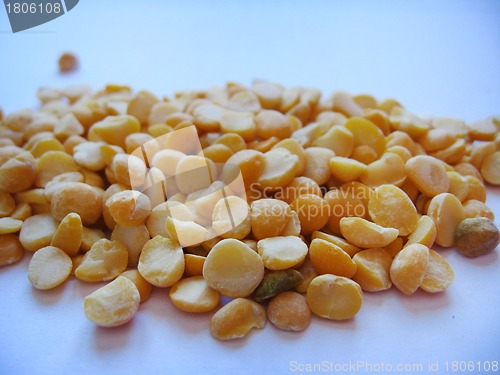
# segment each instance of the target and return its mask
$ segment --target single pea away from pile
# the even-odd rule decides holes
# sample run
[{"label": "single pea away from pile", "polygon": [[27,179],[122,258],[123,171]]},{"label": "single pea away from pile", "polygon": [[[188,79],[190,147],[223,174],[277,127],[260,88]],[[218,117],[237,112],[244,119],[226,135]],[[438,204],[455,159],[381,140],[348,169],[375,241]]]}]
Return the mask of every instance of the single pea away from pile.
[{"label": "single pea away from pile", "polygon": [[84,298],[84,315],[98,326],[115,327],[130,321],[155,288],[169,288],[169,298],[175,307],[190,313],[213,313],[209,328],[213,337],[223,340],[244,337],[254,328],[262,329],[268,320],[280,330],[301,331],[309,325],[312,315],[335,320],[352,319],[363,306],[363,293],[373,293],[394,287],[408,296],[420,289],[429,293],[443,292],[454,282],[454,269],[440,254],[441,248],[455,246],[469,258],[493,252],[500,240],[492,211],[486,204],[486,185],[500,185],[500,116],[469,123],[453,118],[418,118],[394,99],[378,100],[368,94],[354,95],[339,91],[324,99],[317,89],[281,85],[259,80],[248,86],[233,82],[206,90],[182,91],[161,99],[147,90],[135,92],[128,86],[111,84],[95,93],[86,85],[39,89],[37,95],[42,103],[37,110],[25,109],[6,114],[0,109],[0,266],[7,266],[20,260],[26,252],[32,253],[27,277],[35,289],[53,289],[73,277],[85,282],[110,282]]}]

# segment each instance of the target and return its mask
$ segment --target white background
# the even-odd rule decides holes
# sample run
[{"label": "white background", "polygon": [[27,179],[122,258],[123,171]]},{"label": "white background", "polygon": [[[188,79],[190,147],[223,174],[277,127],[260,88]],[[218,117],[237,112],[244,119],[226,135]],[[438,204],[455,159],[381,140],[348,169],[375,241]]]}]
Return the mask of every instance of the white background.
[{"label": "white background", "polygon": [[[339,88],[355,93],[368,92],[380,98],[395,97],[416,114],[452,116],[471,121],[500,113],[500,1],[202,1],[81,1],[71,12],[47,24],[12,35],[4,9],[0,9],[0,104],[6,112],[36,105],[35,91],[40,86],[62,87],[72,83],[90,83],[95,90],[110,82],[130,84],[135,90],[146,88],[162,96],[177,90],[222,85],[227,79],[249,84],[253,78],[267,78],[286,85],[306,85],[320,88],[327,94]],[[156,290],[131,323],[117,329],[95,328],[83,315],[83,297],[101,285],[85,284],[72,280],[55,290],[44,292],[33,289],[26,278],[28,255],[20,264],[0,269],[0,374],[159,373],[288,373],[296,364],[359,361],[396,366],[400,363],[418,364],[439,363],[439,372],[445,373],[445,361],[500,361],[500,262],[497,252],[470,261],[450,249],[441,252],[456,269],[456,283],[446,292],[435,296],[420,292],[408,298],[395,290],[365,295],[364,306],[355,319],[345,322],[334,322],[315,318],[307,331],[296,334],[281,332],[268,324],[263,331],[255,331],[242,341],[220,342],[208,335],[209,315],[191,315],[176,310],[168,300],[168,290]],[[65,50],[75,51],[82,63],[78,71],[62,77],[57,71],[57,57]],[[489,204],[500,218],[500,189],[490,188]]]}]

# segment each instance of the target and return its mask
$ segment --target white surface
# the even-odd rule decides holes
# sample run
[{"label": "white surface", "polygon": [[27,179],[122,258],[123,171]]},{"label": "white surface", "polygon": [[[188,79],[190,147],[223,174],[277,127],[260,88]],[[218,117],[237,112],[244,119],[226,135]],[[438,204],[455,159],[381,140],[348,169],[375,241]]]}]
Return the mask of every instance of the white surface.
[{"label": "white surface", "polygon": [[[380,98],[395,97],[415,113],[452,116],[471,121],[500,113],[500,3],[496,1],[356,2],[256,1],[244,5],[234,2],[208,2],[98,1],[82,0],[69,14],[30,31],[12,35],[4,11],[0,8],[0,105],[7,111],[36,105],[35,90],[42,85],[61,87],[71,83],[85,82],[97,89],[110,82],[131,84],[134,89],[148,88],[160,96],[179,89],[202,88],[232,79],[247,84],[254,78],[268,78],[287,85],[308,85],[320,88],[327,94],[336,89],[371,93]],[[445,372],[445,361],[500,361],[500,292],[500,262],[497,252],[470,261],[450,249],[442,252],[456,270],[456,281],[448,292],[432,296],[421,291],[408,298],[395,290],[366,295],[363,308],[356,318],[345,323],[314,319],[307,331],[297,334],[282,332],[268,324],[263,331],[255,331],[243,340],[223,343],[211,338],[208,331],[209,315],[196,316],[180,312],[169,302],[167,290],[156,290],[131,323],[117,329],[95,328],[83,315],[83,297],[100,286],[72,280],[56,290],[45,292],[33,290],[26,277],[29,255],[19,264],[0,269],[1,300],[0,315],[0,374],[159,373],[286,373],[294,369],[292,361],[302,364],[328,362],[347,364],[351,361],[366,361],[372,364],[392,364],[396,373],[398,363],[423,364],[423,373],[427,373],[427,363],[439,361],[441,373]],[[82,63],[79,71],[63,77],[57,74],[57,57],[64,50],[76,51]],[[500,189],[490,189],[489,204],[500,218]]]}]

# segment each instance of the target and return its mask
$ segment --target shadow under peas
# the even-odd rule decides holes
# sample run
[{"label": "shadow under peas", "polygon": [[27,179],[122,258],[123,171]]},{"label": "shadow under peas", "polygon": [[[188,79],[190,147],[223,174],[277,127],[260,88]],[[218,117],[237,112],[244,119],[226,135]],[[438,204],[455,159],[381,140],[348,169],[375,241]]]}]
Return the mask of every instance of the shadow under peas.
[{"label": "shadow under peas", "polygon": [[129,339],[132,334],[134,326],[134,319],[125,324],[117,327],[109,327],[111,328],[95,326],[93,334],[93,345],[94,349],[98,352],[107,352],[115,350],[119,350],[125,347],[129,344]]},{"label": "shadow under peas", "polygon": [[498,253],[500,250],[500,244],[498,247],[491,252],[482,256],[475,258],[466,257],[465,255],[459,254],[468,261],[469,261],[471,265],[484,267],[485,266],[489,266],[495,264],[498,260],[499,255]]},{"label": "shadow under peas", "polygon": [[402,293],[401,294],[400,300],[403,306],[411,313],[416,315],[427,314],[433,314],[436,310],[440,310],[445,308],[449,306],[451,302],[448,294],[446,291],[438,293],[428,293],[419,289],[412,295],[406,295]]},{"label": "shadow under peas", "polygon": [[31,289],[31,293],[38,303],[42,305],[50,305],[60,301],[64,295],[65,289],[65,283],[62,284],[52,289],[46,290],[41,290],[37,289],[27,282],[27,287]]},{"label": "shadow under peas", "polygon": [[167,329],[174,329],[193,336],[206,334],[207,330],[209,326],[211,317],[215,311],[204,313],[192,313],[183,311],[174,306],[169,297],[170,288],[159,288],[155,287],[150,298],[141,305],[139,309],[139,313],[143,312],[145,314],[151,315],[155,321],[161,322],[169,328]]}]

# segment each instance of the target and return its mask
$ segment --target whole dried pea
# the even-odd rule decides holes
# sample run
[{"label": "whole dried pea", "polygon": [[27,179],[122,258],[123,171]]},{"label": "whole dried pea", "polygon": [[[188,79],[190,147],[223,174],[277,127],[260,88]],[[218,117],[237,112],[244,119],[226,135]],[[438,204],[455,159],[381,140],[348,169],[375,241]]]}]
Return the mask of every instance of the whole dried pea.
[{"label": "whole dried pea", "polygon": [[308,327],[311,320],[311,312],[307,304],[305,297],[299,293],[291,291],[287,291],[276,296],[269,303],[267,313],[269,319],[274,326],[282,330],[291,331],[301,331]]},{"label": "whole dried pea", "polygon": [[500,242],[500,232],[494,223],[490,219],[482,217],[478,217],[476,218],[466,218],[459,224],[455,232],[455,244],[459,252],[469,257],[476,257],[487,254],[495,249]]}]

